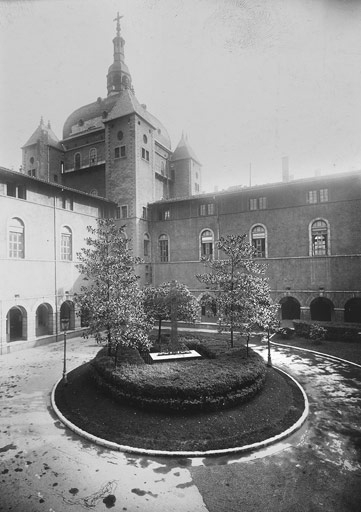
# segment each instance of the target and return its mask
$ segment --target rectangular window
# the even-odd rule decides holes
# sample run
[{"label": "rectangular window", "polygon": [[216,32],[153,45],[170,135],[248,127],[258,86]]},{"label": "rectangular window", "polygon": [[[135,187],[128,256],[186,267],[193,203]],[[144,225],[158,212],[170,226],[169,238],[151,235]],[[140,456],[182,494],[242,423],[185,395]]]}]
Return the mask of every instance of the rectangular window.
[{"label": "rectangular window", "polygon": [[121,211],[120,206],[117,206],[116,209],[116,219],[120,219],[121,217]]},{"label": "rectangular window", "polygon": [[147,209],[148,208],[144,207],[142,209],[142,217],[145,221],[146,220],[148,216],[147,213]]},{"label": "rectangular window", "polygon": [[199,208],[199,215],[201,216],[205,216],[206,214],[206,206],[205,204],[201,204]]},{"label": "rectangular window", "polygon": [[142,158],[147,161],[149,162],[149,151],[142,147]]},{"label": "rectangular window", "polygon": [[170,218],[170,210],[165,210],[164,213],[164,220],[169,220]]},{"label": "rectangular window", "polygon": [[328,202],[328,189],[320,189],[319,193],[320,197],[320,202]]},{"label": "rectangular window", "polygon": [[114,158],[124,158],[126,155],[126,147],[124,144],[123,146],[117,147],[114,148]]},{"label": "rectangular window", "polygon": [[12,183],[7,183],[7,196],[14,197],[16,197],[16,185]]},{"label": "rectangular window", "polygon": [[61,260],[70,261],[71,261],[72,257],[71,236],[71,235],[66,234],[62,233],[61,236]]},{"label": "rectangular window", "polygon": [[149,239],[145,238],[143,242],[144,242],[144,248],[143,246],[144,252],[144,256],[147,257],[149,256],[149,249],[150,243]]},{"label": "rectangular window", "polygon": [[312,254],[315,256],[326,256],[327,254],[327,235],[325,234],[317,233],[319,234],[314,234],[312,237]]},{"label": "rectangular window", "polygon": [[207,211],[208,215],[214,215],[215,208],[214,207],[214,203],[209,203],[207,206]]},{"label": "rectangular window", "polygon": [[307,200],[308,204],[316,204],[317,202],[317,190],[311,190],[313,191],[308,191],[307,198]]},{"label": "rectangular window", "polygon": [[266,209],[267,207],[267,201],[266,197],[260,197],[258,201],[259,203],[259,209]]},{"label": "rectangular window", "polygon": [[65,209],[66,209],[66,198],[64,197],[62,197],[62,208]]},{"label": "rectangular window", "polygon": [[253,244],[253,245],[257,251],[255,257],[264,258],[265,258],[266,254],[265,253],[265,239],[263,238],[255,238],[252,240]]},{"label": "rectangular window", "polygon": [[257,210],[257,199],[255,198],[251,198],[250,201],[250,208],[251,212],[253,210]]},{"label": "rectangular window", "polygon": [[195,183],[195,192],[199,192],[200,188],[198,183]]},{"label": "rectangular window", "polygon": [[159,241],[160,257],[160,261],[163,262],[168,262],[168,240],[161,240]]},{"label": "rectangular window", "polygon": [[9,231],[9,257],[12,258],[24,258],[24,237],[22,232]]},{"label": "rectangular window", "polygon": [[121,211],[121,219],[125,219],[128,218],[128,205],[122,205],[121,208],[120,213]]}]

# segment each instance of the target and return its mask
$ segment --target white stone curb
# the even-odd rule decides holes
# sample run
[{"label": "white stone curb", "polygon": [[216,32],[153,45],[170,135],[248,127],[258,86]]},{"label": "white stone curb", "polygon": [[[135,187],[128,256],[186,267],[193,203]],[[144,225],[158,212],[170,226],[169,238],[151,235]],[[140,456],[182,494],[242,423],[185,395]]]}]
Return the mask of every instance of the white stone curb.
[{"label": "white stone curb", "polygon": [[303,413],[296,423],[283,432],[275,436],[263,441],[244,446],[225,449],[201,451],[165,451],[139,448],[123,445],[108,441],[93,435],[81,429],[65,418],[57,407],[55,401],[55,390],[62,379],[59,379],[53,387],[51,395],[51,405],[55,413],[63,424],[78,435],[96,444],[112,450],[120,451],[140,455],[158,456],[181,457],[187,457],[191,458],[221,455],[229,455],[237,453],[244,453],[257,450],[280,441],[288,437],[300,428],[306,420],[309,412],[309,404],[307,396],[301,385],[291,376],[281,369],[273,367],[279,372],[284,374],[296,384],[302,393],[305,406]]}]

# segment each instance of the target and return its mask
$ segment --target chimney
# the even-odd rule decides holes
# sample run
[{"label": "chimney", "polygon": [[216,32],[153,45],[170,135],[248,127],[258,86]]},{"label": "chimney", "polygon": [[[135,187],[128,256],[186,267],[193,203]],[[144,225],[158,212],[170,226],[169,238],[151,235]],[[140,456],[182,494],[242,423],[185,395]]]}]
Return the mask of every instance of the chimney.
[{"label": "chimney", "polygon": [[288,182],[290,178],[289,173],[289,160],[288,156],[284,156],[283,158],[282,156],[282,181],[284,182]]}]

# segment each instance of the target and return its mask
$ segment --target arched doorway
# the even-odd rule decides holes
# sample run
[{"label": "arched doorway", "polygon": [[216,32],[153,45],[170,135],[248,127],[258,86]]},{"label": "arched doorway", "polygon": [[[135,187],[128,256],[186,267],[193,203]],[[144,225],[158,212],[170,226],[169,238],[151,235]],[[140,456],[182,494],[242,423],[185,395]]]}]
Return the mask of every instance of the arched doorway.
[{"label": "arched doorway", "polygon": [[347,322],[357,323],[361,323],[361,298],[352,298],[346,302],[344,312],[344,321]]},{"label": "arched doorway", "polygon": [[281,319],[284,320],[291,320],[300,319],[300,304],[296,298],[288,296],[290,297],[285,297],[280,300],[281,310]]},{"label": "arched doorway", "polygon": [[13,341],[22,340],[27,338],[27,317],[26,310],[19,306],[13,306],[9,311],[7,315],[7,329],[8,341],[12,342]]},{"label": "arched doorway", "polygon": [[43,303],[37,308],[36,313],[36,336],[43,336],[48,335],[53,333],[53,310],[51,306],[47,303]]},{"label": "arched doorway", "polygon": [[69,323],[69,325],[68,329],[71,330],[75,328],[75,310],[73,302],[72,302],[68,300],[64,302],[63,303],[60,308],[60,319],[67,319]]},{"label": "arched doorway", "polygon": [[331,321],[332,319],[334,307],[332,302],[330,300],[323,297],[318,297],[312,301],[310,306],[311,320],[320,321]]}]

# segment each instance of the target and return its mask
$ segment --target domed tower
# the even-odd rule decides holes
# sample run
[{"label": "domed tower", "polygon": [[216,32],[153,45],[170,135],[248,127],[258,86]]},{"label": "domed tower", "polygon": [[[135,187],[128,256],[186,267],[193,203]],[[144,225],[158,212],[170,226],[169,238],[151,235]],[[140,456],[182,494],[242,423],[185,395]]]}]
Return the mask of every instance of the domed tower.
[{"label": "domed tower", "polygon": [[123,17],[118,14],[114,21],[117,21],[117,32],[116,36],[113,40],[114,50],[114,60],[111,66],[109,67],[107,77],[107,84],[108,96],[116,94],[125,89],[132,89],[131,75],[127,66],[124,61],[124,49],[125,41],[120,34],[120,19]]}]

